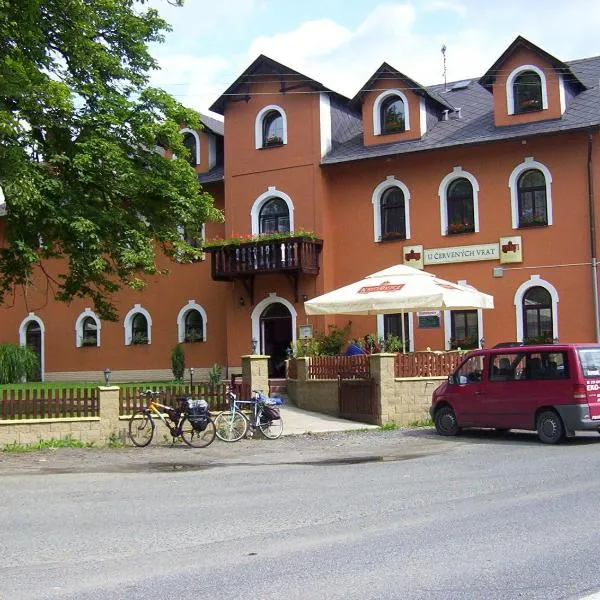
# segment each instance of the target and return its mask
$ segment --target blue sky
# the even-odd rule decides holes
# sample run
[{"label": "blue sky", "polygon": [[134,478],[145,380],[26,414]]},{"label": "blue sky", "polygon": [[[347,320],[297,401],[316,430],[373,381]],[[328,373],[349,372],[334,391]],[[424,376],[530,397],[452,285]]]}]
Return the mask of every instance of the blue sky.
[{"label": "blue sky", "polygon": [[183,8],[172,7],[164,0],[149,0],[173,28],[165,43],[152,49],[162,68],[153,75],[152,83],[166,89],[185,104],[204,112],[258,55],[262,53],[318,81],[337,92],[352,97],[384,61],[424,85],[444,82],[441,47],[445,44],[448,81],[482,76],[518,34],[522,35],[563,61],[600,55],[600,1],[596,0],[454,0],[211,0],[187,0]]}]

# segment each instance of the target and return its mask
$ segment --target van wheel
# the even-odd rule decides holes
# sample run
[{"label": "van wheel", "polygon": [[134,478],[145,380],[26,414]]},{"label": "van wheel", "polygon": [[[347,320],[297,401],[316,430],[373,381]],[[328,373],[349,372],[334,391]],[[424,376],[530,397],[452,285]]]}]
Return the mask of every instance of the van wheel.
[{"label": "van wheel", "polygon": [[541,412],[538,416],[536,426],[538,437],[541,442],[549,444],[556,444],[563,440],[565,433],[564,426],[560,417],[556,412],[550,410]]},{"label": "van wheel", "polygon": [[460,432],[460,428],[458,424],[454,410],[448,406],[444,406],[435,412],[434,421],[436,430],[439,435],[448,436],[455,436]]}]

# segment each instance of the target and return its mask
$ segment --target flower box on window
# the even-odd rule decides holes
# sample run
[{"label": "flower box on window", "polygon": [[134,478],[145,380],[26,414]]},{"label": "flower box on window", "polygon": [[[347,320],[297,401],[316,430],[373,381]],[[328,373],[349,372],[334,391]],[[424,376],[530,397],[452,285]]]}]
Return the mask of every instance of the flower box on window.
[{"label": "flower box on window", "polygon": [[97,338],[92,336],[84,336],[81,340],[81,346],[97,346]]},{"label": "flower box on window", "polygon": [[447,233],[449,234],[470,233],[474,232],[474,228],[473,224],[459,222],[449,223]]},{"label": "flower box on window", "polygon": [[380,237],[380,241],[406,240],[406,238],[405,234],[400,232],[385,232],[387,233],[383,233]]},{"label": "flower box on window", "polygon": [[394,133],[398,132],[405,131],[406,127],[405,126],[405,122],[402,118],[397,120],[389,120],[385,122],[383,129],[384,133]]},{"label": "flower box on window", "polygon": [[530,98],[522,100],[519,104],[519,110],[524,112],[531,111],[540,110],[542,107],[541,100],[538,98]]},{"label": "flower box on window", "polygon": [[546,226],[548,225],[546,217],[538,216],[521,216],[519,220],[519,227],[527,227]]},{"label": "flower box on window", "polygon": [[469,336],[462,338],[456,338],[450,339],[450,348],[454,350],[459,349],[475,349],[479,347],[479,340],[474,336]]},{"label": "flower box on window", "polygon": [[190,343],[199,342],[203,341],[203,338],[201,332],[195,329],[189,329],[186,333],[184,341]]},{"label": "flower box on window", "polygon": [[147,335],[141,334],[139,333],[135,333],[132,338],[131,343],[131,344],[136,345],[141,345],[148,344],[148,339]]},{"label": "flower box on window", "polygon": [[266,138],[264,142],[264,146],[267,147],[283,145],[283,138],[279,136],[271,136],[267,138]]}]

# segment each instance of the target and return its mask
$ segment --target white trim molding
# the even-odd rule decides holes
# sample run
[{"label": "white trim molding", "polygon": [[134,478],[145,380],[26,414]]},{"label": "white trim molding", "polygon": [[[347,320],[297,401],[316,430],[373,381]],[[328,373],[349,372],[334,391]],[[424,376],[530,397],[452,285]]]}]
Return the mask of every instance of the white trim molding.
[{"label": "white trim molding", "polygon": [[195,310],[200,313],[203,321],[203,332],[202,341],[207,342],[207,315],[205,309],[194,300],[190,299],[187,304],[182,307],[178,314],[177,319],[178,343],[183,343],[185,340],[185,318],[190,311]]},{"label": "white trim molding", "polygon": [[86,307],[84,311],[79,315],[76,321],[75,326],[76,347],[82,347],[83,335],[83,321],[88,317],[92,318],[96,324],[97,330],[97,341],[96,346],[99,347],[101,346],[101,321],[97,315],[91,309]]},{"label": "white trim molding", "polygon": [[197,167],[200,163],[201,154],[200,151],[200,139],[199,134],[195,131],[191,129],[187,128],[182,128],[179,133],[183,136],[187,133],[192,134],[195,139],[196,157],[195,155],[196,163]]},{"label": "white trim molding", "polygon": [[266,192],[263,193],[257,197],[252,206],[250,214],[251,218],[251,229],[252,235],[259,235],[259,221],[260,211],[263,205],[269,200],[275,197],[283,199],[286,203],[288,208],[290,225],[290,232],[294,232],[294,206],[290,196],[281,191],[277,190],[275,186],[269,186]]},{"label": "white trim molding", "polygon": [[546,206],[548,227],[553,224],[552,196],[551,192],[552,176],[550,170],[542,163],[535,161],[533,157],[526,157],[522,163],[516,166],[510,174],[508,183],[510,191],[511,201],[511,211],[512,229],[519,229],[518,198],[518,192],[517,183],[519,178],[522,173],[528,170],[537,170],[541,171],[545,178],[546,186]]},{"label": "white trim molding", "polygon": [[133,317],[139,313],[143,314],[147,319],[148,331],[148,345],[151,345],[152,323],[152,319],[149,312],[139,304],[135,304],[133,308],[125,316],[123,325],[124,327],[125,345],[130,346],[132,343],[132,332],[131,328]]},{"label": "white trim molding", "polygon": [[[444,344],[445,350],[450,350],[450,340],[452,336],[451,329],[451,311],[448,310],[443,311],[444,325]],[[473,309],[477,310],[478,324],[478,348],[481,348],[481,340],[484,339],[483,322],[483,309]],[[468,284],[466,280],[459,280],[457,283],[466,287],[473,289],[477,291],[474,287]]]},{"label": "white trim molding", "polygon": [[319,97],[320,136],[320,146],[321,158],[331,150],[332,144],[332,134],[331,111],[331,107],[329,94],[325,93],[321,93]]},{"label": "white trim molding", "polygon": [[373,106],[373,129],[374,135],[382,135],[382,129],[380,109],[382,102],[391,96],[398,96],[403,101],[404,105],[405,131],[409,131],[410,129],[409,104],[406,95],[398,89],[392,89],[382,92],[375,100]]},{"label": "white trim molding", "polygon": [[558,325],[558,309],[559,295],[555,287],[550,283],[542,279],[537,275],[531,275],[530,280],[526,281],[520,285],[515,294],[514,299],[516,322],[516,337],[517,341],[523,341],[524,329],[522,307],[523,297],[528,290],[533,287],[541,287],[547,290],[551,296],[552,308],[552,322],[553,338],[559,338]]},{"label": "white trim molding", "polygon": [[[261,334],[260,319],[262,314],[267,307],[275,303],[281,303],[288,309],[291,315],[292,325],[292,343],[294,346],[296,342],[297,316],[297,312],[293,305],[286,299],[278,296],[275,292],[271,292],[269,295],[257,304],[251,314],[251,321],[252,339],[257,340],[257,344],[256,353],[261,354],[265,354],[264,340]],[[251,340],[248,340],[249,344]]]},{"label": "white trim molding", "polygon": [[406,239],[410,239],[410,200],[411,196],[408,187],[402,182],[396,179],[393,175],[388,175],[385,180],[377,185],[372,194],[372,200],[374,215],[373,226],[374,224],[374,242],[381,242],[381,199],[384,192],[393,187],[399,188],[402,192],[404,196],[405,227]]},{"label": "white trim molding", "polygon": [[19,342],[20,346],[25,347],[26,345],[26,334],[29,323],[35,322],[39,325],[41,334],[40,363],[40,372],[41,380],[44,381],[45,373],[45,327],[42,319],[36,316],[34,312],[30,312],[22,321],[19,327]]},{"label": "white trim molding", "polygon": [[514,96],[514,79],[525,71],[533,71],[540,77],[542,97],[542,109],[548,109],[548,104],[547,81],[544,73],[538,66],[528,64],[530,65],[522,65],[514,69],[509,75],[506,82],[507,111],[509,115],[515,115]]},{"label": "white trim molding", "polygon": [[463,170],[461,166],[456,166],[451,173],[447,174],[441,181],[439,186],[438,193],[440,205],[440,214],[441,236],[447,236],[448,224],[447,199],[447,190],[450,184],[454,181],[461,178],[465,178],[471,183],[473,192],[474,231],[479,233],[479,218],[478,201],[479,185],[477,179],[469,172]]},{"label": "white trim molding", "polygon": [[271,112],[274,111],[278,112],[281,116],[283,121],[283,144],[286,145],[288,141],[287,128],[287,117],[285,112],[279,105],[268,105],[261,109],[258,113],[255,120],[255,148],[259,149],[264,147],[263,132],[263,122],[266,115]]}]

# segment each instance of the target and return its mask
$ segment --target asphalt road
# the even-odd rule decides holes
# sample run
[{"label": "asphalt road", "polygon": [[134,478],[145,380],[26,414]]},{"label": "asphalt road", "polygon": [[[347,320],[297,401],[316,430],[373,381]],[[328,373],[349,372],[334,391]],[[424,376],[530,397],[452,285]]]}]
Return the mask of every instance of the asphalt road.
[{"label": "asphalt road", "polygon": [[64,450],[24,455],[0,455],[0,599],[5,600],[79,599],[83,600],[203,598],[356,599],[575,599],[600,591],[600,543],[595,510],[600,503],[600,436],[585,436],[556,447],[541,445],[532,434],[475,433],[444,440],[425,430],[303,436],[272,441],[246,440],[236,444],[216,443],[203,450],[164,447],[116,450]]}]

